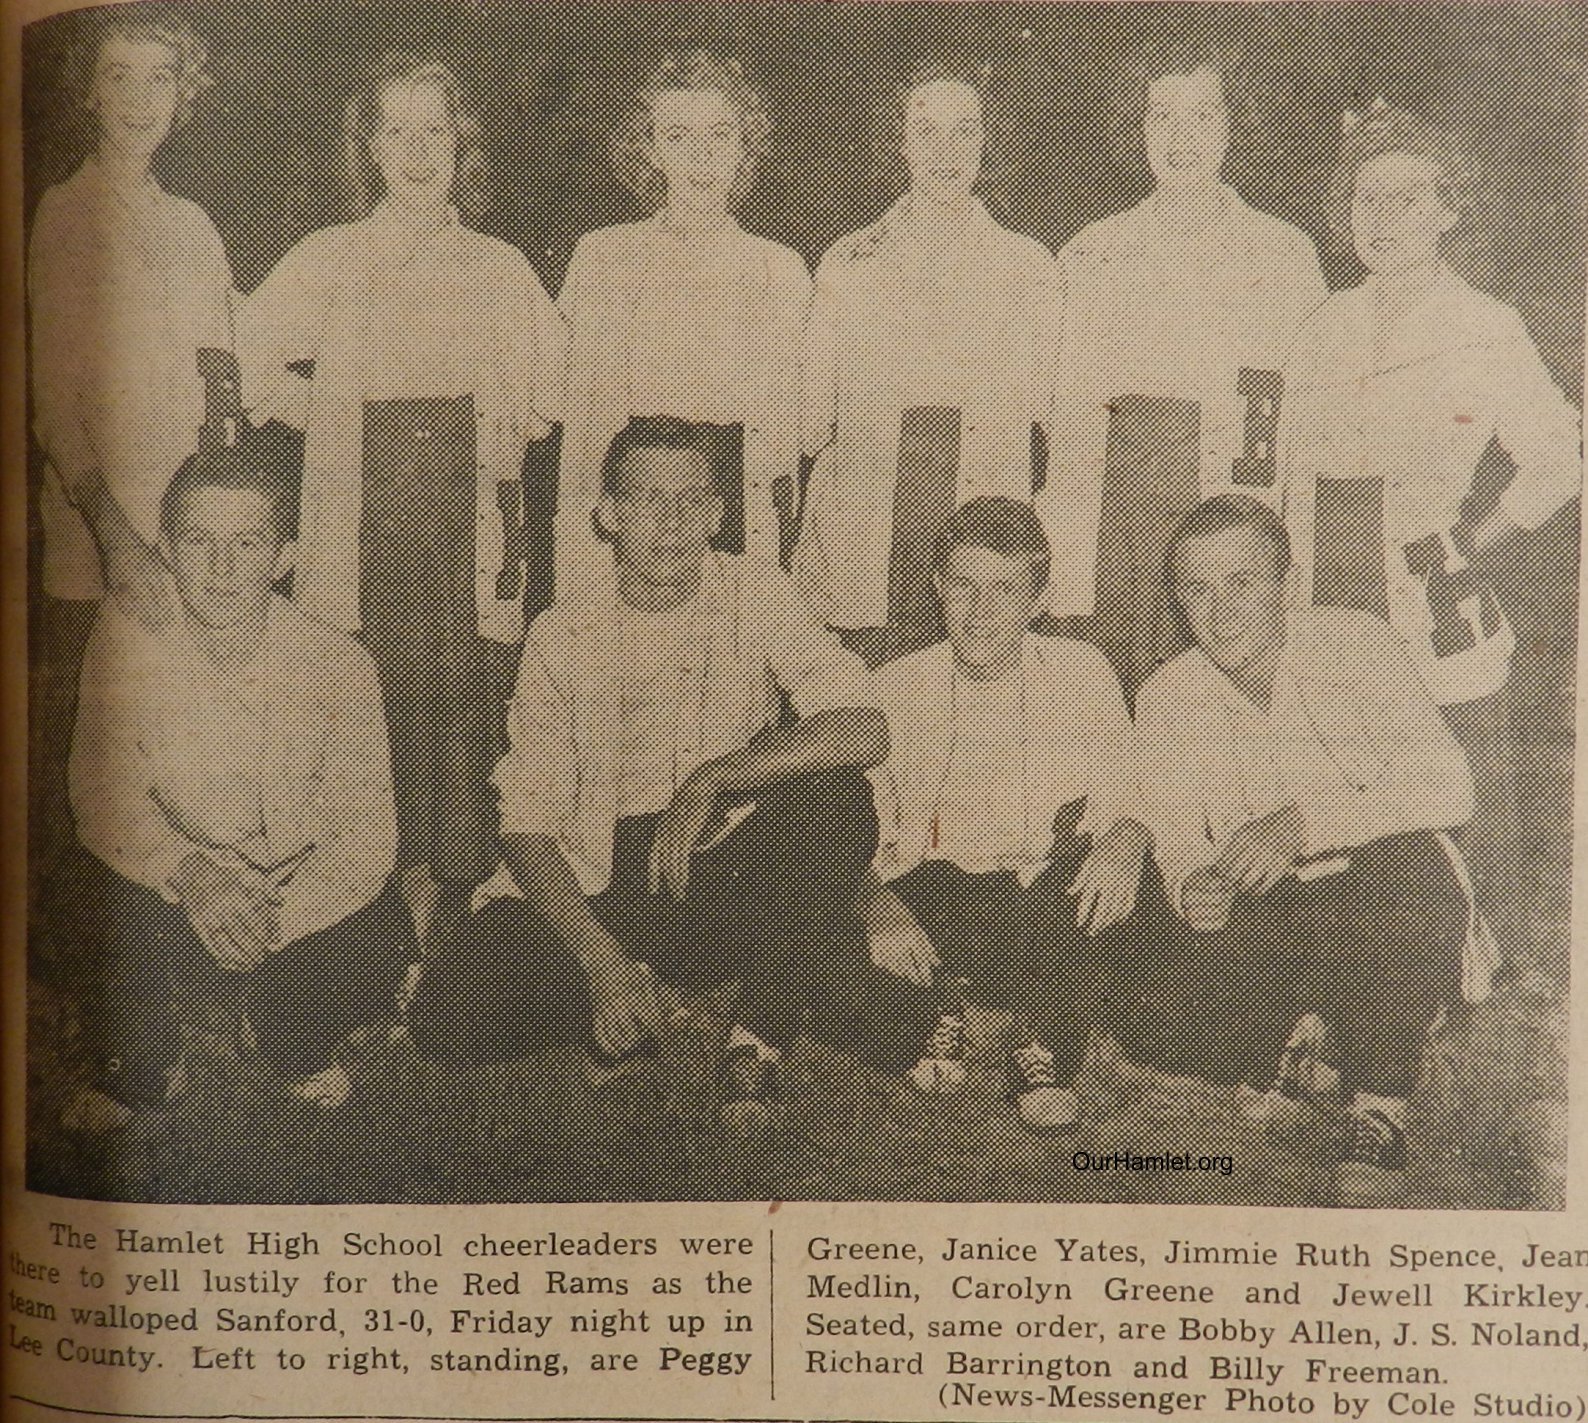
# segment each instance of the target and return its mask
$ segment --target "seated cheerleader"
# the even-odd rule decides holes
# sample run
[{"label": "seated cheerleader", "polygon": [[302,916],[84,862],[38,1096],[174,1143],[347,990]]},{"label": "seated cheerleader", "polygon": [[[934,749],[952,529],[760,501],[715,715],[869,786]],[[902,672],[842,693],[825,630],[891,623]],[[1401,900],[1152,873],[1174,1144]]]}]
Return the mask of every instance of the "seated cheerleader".
[{"label": "seated cheerleader", "polygon": [[396,826],[384,713],[372,659],[352,637],[315,620],[272,591],[291,564],[292,493],[274,471],[266,438],[246,437],[242,444],[193,455],[172,478],[161,511],[161,551],[172,571],[179,616],[155,631],[106,601],[87,648],[70,763],[70,795],[80,843],[67,875],[70,892],[60,967],[81,1004],[91,1083],[68,1110],[68,1125],[100,1128],[124,1123],[137,1105],[159,1105],[180,1093],[184,1077],[184,1005],[241,1005],[265,1062],[300,1098],[327,1107],[341,1105],[352,1085],[339,1054],[355,1031],[390,1014],[398,982],[415,953],[412,925],[392,887]]},{"label": "seated cheerleader", "polygon": [[549,609],[532,623],[509,715],[511,746],[496,768],[506,863],[457,937],[430,964],[413,1009],[413,1038],[427,1057],[466,1062],[514,1060],[572,1044],[615,1059],[654,1041],[662,1025],[658,977],[690,996],[738,981],[737,1026],[726,1041],[719,1080],[724,1124],[756,1131],[778,1122],[779,1061],[802,1028],[892,1074],[907,1068],[932,1013],[922,989],[872,966],[858,909],[859,887],[876,849],[877,822],[865,771],[887,753],[887,724],[869,700],[863,665],[805,612],[782,574],[710,546],[723,518],[712,428],[669,419],[634,419],[614,440],[605,463],[598,518],[612,545],[605,587]]},{"label": "seated cheerleader", "polygon": [[[876,674],[879,701],[889,718],[891,750],[873,774],[883,831],[867,918],[878,965],[918,981],[961,975],[980,999],[1016,1015],[1011,1077],[1020,1118],[1034,1128],[1056,1130],[1075,1126],[1079,1102],[1069,1086],[1085,1047],[1087,1019],[1108,1008],[1110,981],[1124,960],[1123,926],[1135,909],[1149,837],[1134,815],[1135,790],[1129,724],[1116,678],[1104,654],[1087,644],[1031,634],[1049,582],[1050,550],[1041,522],[1029,504],[991,496],[960,507],[937,546],[935,582],[949,638],[884,665]],[[928,1092],[964,1083],[965,1032],[962,1004],[949,1002],[915,1080]]]},{"label": "seated cheerleader", "polygon": [[1170,545],[1173,587],[1195,645],[1158,669],[1142,688],[1136,709],[1143,792],[1158,863],[1183,932],[1162,954],[1134,1026],[1133,1056],[1166,1070],[1274,1086],[1258,1103],[1265,1116],[1293,1119],[1287,1100],[1335,1119],[1345,1159],[1397,1170],[1405,1161],[1405,1104],[1419,1068],[1422,1041],[1442,1006],[1483,996],[1493,967],[1492,942],[1478,932],[1465,867],[1445,833],[1472,813],[1472,780],[1463,755],[1400,644],[1381,620],[1356,610],[1299,607],[1287,531],[1271,508],[1246,495],[1206,500],[1181,522]]}]

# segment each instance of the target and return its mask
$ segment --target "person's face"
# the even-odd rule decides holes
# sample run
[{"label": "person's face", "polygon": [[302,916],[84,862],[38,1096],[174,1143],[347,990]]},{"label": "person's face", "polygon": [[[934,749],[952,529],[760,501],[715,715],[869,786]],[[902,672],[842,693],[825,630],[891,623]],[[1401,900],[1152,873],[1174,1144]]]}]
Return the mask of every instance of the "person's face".
[{"label": "person's face", "polygon": [[89,107],[96,112],[103,139],[120,147],[152,155],[170,132],[180,98],[179,58],[167,45],[155,40],[141,40],[111,35],[101,47],[89,94]]},{"label": "person's face", "polygon": [[173,528],[166,532],[167,552],[179,598],[190,616],[202,626],[217,630],[233,628],[264,615],[274,584],[289,567],[291,545],[284,543],[274,523],[270,500],[257,490],[204,487],[189,491],[179,502]]},{"label": "person's face", "polygon": [[1254,528],[1236,526],[1204,537],[1187,538],[1178,549],[1174,573],[1174,592],[1185,613],[1193,641],[1222,669],[1232,676],[1252,666],[1281,644],[1285,631],[1289,581],[1287,574],[1275,568],[1272,547]]},{"label": "person's face", "polygon": [[968,198],[979,178],[984,150],[983,117],[979,95],[968,85],[952,81],[930,81],[910,90],[905,99],[902,151],[909,171],[911,192],[936,203],[953,203]]},{"label": "person's face", "polygon": [[1356,174],[1352,207],[1352,233],[1357,255],[1370,272],[1389,274],[1431,264],[1437,260],[1440,237],[1454,227],[1458,217],[1444,204],[1437,186],[1442,171],[1432,159],[1403,152],[1381,154],[1365,162]]},{"label": "person's face", "polygon": [[448,201],[456,171],[457,139],[443,90],[434,82],[394,83],[381,92],[378,103],[378,120],[372,143],[373,157],[383,179],[389,200],[398,207],[419,212],[443,207]]},{"label": "person's face", "polygon": [[740,119],[726,95],[714,90],[662,90],[651,97],[652,136],[647,152],[650,161],[665,180],[668,203],[673,207],[725,211],[746,156]]},{"label": "person's face", "polygon": [[975,675],[987,675],[1011,666],[1017,658],[1027,629],[1040,610],[1041,589],[1035,588],[1030,560],[975,546],[953,547],[946,566],[937,575],[937,586],[948,634],[959,666]]},{"label": "person's face", "polygon": [[1228,147],[1229,119],[1221,77],[1211,69],[1202,69],[1188,75],[1164,75],[1148,87],[1145,134],[1148,157],[1158,186],[1173,188],[1205,184],[1217,179]]},{"label": "person's face", "polygon": [[600,512],[602,525],[613,540],[617,565],[621,573],[657,589],[687,588],[699,577],[711,540],[717,532],[724,512],[707,458],[697,450],[640,447],[626,455],[617,495],[603,495]]}]

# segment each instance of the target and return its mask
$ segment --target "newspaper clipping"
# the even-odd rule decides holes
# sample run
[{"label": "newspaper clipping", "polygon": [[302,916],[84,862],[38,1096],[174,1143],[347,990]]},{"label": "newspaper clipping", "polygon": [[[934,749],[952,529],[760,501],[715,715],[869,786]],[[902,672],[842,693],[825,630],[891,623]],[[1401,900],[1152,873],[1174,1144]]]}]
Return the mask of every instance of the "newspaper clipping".
[{"label": "newspaper clipping", "polygon": [[4,1408],[7,1419],[975,1420],[1588,1419],[1588,1221],[1572,983],[1588,13],[1577,6],[248,0],[79,7],[15,0],[5,10],[6,1155]]}]

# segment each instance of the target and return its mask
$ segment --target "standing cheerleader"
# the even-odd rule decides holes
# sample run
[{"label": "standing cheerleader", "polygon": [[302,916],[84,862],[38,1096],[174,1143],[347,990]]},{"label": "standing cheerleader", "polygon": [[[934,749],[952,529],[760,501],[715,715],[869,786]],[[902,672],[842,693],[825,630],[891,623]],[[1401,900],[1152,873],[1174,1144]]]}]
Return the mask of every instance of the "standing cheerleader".
[{"label": "standing cheerleader", "polygon": [[488,781],[523,631],[527,548],[522,472],[527,442],[545,437],[560,411],[565,342],[561,321],[521,251],[463,225],[457,208],[478,201],[483,171],[479,131],[452,73],[440,63],[391,60],[350,108],[353,174],[377,199],[359,221],[314,232],[292,249],[243,307],[240,331],[246,376],[260,410],[307,430],[297,600],[335,626],[360,631],[379,668],[391,735],[404,889],[421,922],[429,919],[439,885],[470,886],[494,865],[494,815]]},{"label": "standing cheerleader", "polygon": [[1089,615],[1083,629],[1113,660],[1128,700],[1157,663],[1186,646],[1168,590],[1165,555],[1173,527],[1205,495],[1236,487],[1269,498],[1275,481],[1273,424],[1283,397],[1277,375],[1294,331],[1326,294],[1312,242],[1301,230],[1251,207],[1220,176],[1230,138],[1229,74],[1196,50],[1150,54],[1133,75],[1154,190],[1141,203],[1082,229],[1059,253],[1064,309],[1054,414],[1055,612]]},{"label": "standing cheerleader", "polygon": [[809,294],[809,276],[798,253],[744,230],[733,216],[766,146],[770,124],[762,98],[737,63],[695,50],[663,61],[647,76],[614,148],[618,174],[656,210],[648,219],[587,232],[574,250],[560,302],[570,329],[569,414],[564,443],[556,539],[560,600],[586,585],[595,548],[591,520],[601,492],[600,467],[613,438],[633,417],[673,417],[714,428],[716,473],[726,512],[717,547],[777,567],[793,520],[798,468],[798,343]]},{"label": "standing cheerleader", "polygon": [[792,573],[815,609],[873,664],[933,641],[942,634],[932,572],[936,544],[961,503],[982,496],[1032,499],[1037,429],[1045,423],[1049,394],[1044,362],[1052,337],[1052,256],[1040,243],[998,225],[975,194],[984,153],[984,106],[976,81],[936,67],[917,74],[899,96],[900,148],[908,174],[908,189],[879,221],[836,242],[818,266],[806,351],[805,451],[814,458]]},{"label": "standing cheerleader", "polygon": [[1460,223],[1471,197],[1472,167],[1449,137],[1415,115],[1379,104],[1362,119],[1351,115],[1333,186],[1334,225],[1368,269],[1364,284],[1332,295],[1301,330],[1286,370],[1287,404],[1283,433],[1286,513],[1297,535],[1298,559],[1314,605],[1358,608],[1385,618],[1406,642],[1415,665],[1468,756],[1474,777],[1475,814],[1462,836],[1485,912],[1508,939],[1505,882],[1514,871],[1515,804],[1506,688],[1516,641],[1485,573],[1518,556],[1517,532],[1536,528],[1580,490],[1579,415],[1552,380],[1516,310],[1470,286],[1441,259],[1441,240]]},{"label": "standing cheerleader", "polygon": [[184,19],[160,7],[84,12],[68,78],[92,130],[92,148],[72,176],[43,193],[33,220],[27,265],[34,433],[43,456],[38,512],[43,531],[42,604],[34,631],[36,678],[30,710],[30,775],[39,792],[34,863],[45,867],[58,854],[58,828],[69,825],[65,771],[82,656],[101,598],[107,590],[124,612],[151,630],[169,623],[176,609],[168,568],[158,551],[160,498],[177,468],[194,449],[207,416],[207,380],[230,379],[227,401],[236,405],[231,320],[232,275],[220,237],[204,209],[165,190],[152,172],[155,158],[170,135],[191,117],[195,100],[209,83],[204,46]]}]

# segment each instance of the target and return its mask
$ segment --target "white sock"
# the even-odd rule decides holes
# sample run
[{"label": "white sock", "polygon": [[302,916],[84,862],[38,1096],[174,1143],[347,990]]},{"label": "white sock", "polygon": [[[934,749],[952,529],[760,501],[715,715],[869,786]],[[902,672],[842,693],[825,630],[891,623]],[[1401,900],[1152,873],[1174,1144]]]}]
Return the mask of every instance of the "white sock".
[{"label": "white sock", "polygon": [[1404,1098],[1385,1097],[1366,1093],[1357,1093],[1353,1100],[1353,1111],[1358,1115],[1370,1112],[1378,1112],[1403,1133],[1406,1128],[1407,1102]]},{"label": "white sock", "polygon": [[741,1026],[735,1025],[729,1035],[728,1046],[730,1051],[745,1047],[753,1049],[760,1060],[774,1062],[781,1060],[781,1053],[767,1044],[757,1036]]}]

